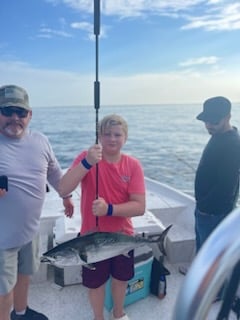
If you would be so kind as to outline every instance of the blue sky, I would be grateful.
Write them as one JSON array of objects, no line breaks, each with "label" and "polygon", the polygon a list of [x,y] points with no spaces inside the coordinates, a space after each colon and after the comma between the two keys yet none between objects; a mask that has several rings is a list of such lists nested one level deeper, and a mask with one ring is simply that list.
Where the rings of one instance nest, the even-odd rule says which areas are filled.
[{"label": "blue sky", "polygon": [[[240,102],[240,2],[236,0],[101,0],[101,31],[99,41],[99,78],[101,85],[101,105],[134,104],[200,103],[210,96],[225,95],[234,102]],[[25,87],[29,93],[32,106],[93,105],[93,85],[95,78],[95,40],[93,32],[93,0],[2,0],[0,14],[0,85],[12,83]]]}]

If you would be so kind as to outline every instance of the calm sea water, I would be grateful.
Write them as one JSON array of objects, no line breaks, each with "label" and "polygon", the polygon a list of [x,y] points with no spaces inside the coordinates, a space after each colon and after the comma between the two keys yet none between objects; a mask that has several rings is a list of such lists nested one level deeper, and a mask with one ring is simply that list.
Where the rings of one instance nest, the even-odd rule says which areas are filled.
[{"label": "calm sea water", "polygon": [[[192,194],[195,173],[203,148],[210,137],[201,121],[196,120],[196,115],[202,111],[202,105],[170,105],[148,106],[101,106],[99,110],[99,120],[106,114],[115,113],[119,114],[127,120],[129,127],[129,137],[123,151],[133,155],[141,161],[144,169],[145,175],[152,178],[168,184],[174,187]],[[79,152],[95,143],[96,115],[94,107],[90,106],[82,107],[41,107],[33,109],[33,118],[31,122],[31,127],[41,131],[47,135],[52,145],[58,159],[63,168],[67,168]],[[240,104],[234,104],[232,112],[232,124],[238,126],[240,119]]]}]

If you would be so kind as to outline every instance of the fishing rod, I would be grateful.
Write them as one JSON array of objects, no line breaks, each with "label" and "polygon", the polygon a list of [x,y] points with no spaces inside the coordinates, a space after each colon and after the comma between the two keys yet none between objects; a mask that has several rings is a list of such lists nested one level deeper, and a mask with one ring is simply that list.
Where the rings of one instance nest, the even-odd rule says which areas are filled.
[{"label": "fishing rod", "polygon": [[[94,104],[96,115],[96,144],[98,144],[99,136],[99,130],[98,125],[99,119],[100,99],[100,83],[98,78],[99,76],[99,45],[100,25],[100,0],[94,0],[94,25],[95,45],[95,72],[94,93]],[[98,162],[96,165],[96,199],[98,199],[99,193],[98,187],[99,183],[98,174]],[[98,217],[96,217],[96,225],[98,228]]]}]

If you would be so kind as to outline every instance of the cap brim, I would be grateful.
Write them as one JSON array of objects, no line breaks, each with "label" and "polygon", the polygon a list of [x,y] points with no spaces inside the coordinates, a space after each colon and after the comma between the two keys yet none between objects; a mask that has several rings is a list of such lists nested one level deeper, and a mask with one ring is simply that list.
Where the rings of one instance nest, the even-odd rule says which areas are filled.
[{"label": "cap brim", "polygon": [[30,106],[28,106],[24,104],[13,102],[6,102],[8,103],[4,103],[4,105],[0,105],[0,107],[17,107],[25,109],[29,111],[31,111],[31,110]]},{"label": "cap brim", "polygon": [[223,119],[224,118],[216,115],[217,114],[211,115],[213,114],[207,114],[203,112],[199,114],[196,118],[197,119],[204,122],[217,122]]}]

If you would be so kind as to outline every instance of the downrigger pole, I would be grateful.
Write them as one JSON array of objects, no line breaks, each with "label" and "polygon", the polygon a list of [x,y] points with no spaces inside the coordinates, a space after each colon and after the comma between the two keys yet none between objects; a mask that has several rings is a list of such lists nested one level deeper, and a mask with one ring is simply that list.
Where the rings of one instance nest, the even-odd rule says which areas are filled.
[{"label": "downrigger pole", "polygon": [[[96,113],[96,144],[98,144],[98,127],[99,117],[98,117],[100,106],[100,83],[98,79],[99,71],[99,37],[98,39],[100,32],[100,0],[94,0],[94,24],[95,44],[95,72],[94,93],[94,105]],[[96,164],[96,198],[97,200],[99,195],[98,186],[98,164]],[[96,217],[96,225],[98,228],[98,217]]]}]

